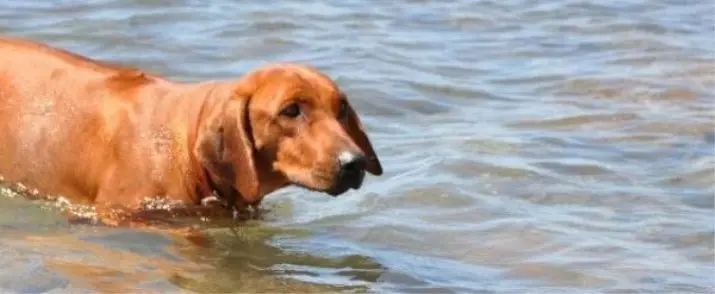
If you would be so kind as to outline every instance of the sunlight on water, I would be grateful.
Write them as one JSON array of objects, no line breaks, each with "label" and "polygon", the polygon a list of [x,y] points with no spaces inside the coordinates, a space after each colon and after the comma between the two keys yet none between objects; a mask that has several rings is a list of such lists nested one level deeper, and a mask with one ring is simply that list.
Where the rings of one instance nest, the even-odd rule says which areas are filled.
[{"label": "sunlight on water", "polygon": [[714,289],[715,115],[715,6],[709,1],[391,1],[353,0],[330,3],[315,1],[279,1],[268,5],[261,3],[174,1],[112,1],[0,2],[0,33],[39,40],[93,57],[127,63],[183,82],[236,77],[266,62],[295,61],[313,64],[336,79],[360,114],[385,169],[384,177],[368,177],[362,189],[334,199],[292,187],[269,196],[261,219],[227,225],[194,224],[210,235],[210,239],[190,238],[144,229],[113,229],[87,224],[69,224],[65,216],[68,206],[61,199],[45,205],[0,188],[0,292],[102,292],[341,292],[566,292],[713,293]]}]

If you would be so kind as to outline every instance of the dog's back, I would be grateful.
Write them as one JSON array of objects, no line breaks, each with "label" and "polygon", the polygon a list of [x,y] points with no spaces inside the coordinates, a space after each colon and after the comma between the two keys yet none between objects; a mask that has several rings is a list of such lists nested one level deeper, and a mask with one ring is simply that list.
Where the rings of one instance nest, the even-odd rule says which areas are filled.
[{"label": "dog's back", "polygon": [[[0,107],[0,174],[7,180],[18,182],[43,190],[59,192],[70,197],[74,195],[91,195],[95,187],[88,183],[96,183],[96,171],[113,156],[111,150],[96,147],[111,141],[112,133],[108,131],[106,117],[121,114],[107,96],[114,96],[107,84],[120,83],[123,89],[131,89],[130,83],[141,83],[148,78],[142,73],[132,69],[85,58],[70,52],[25,40],[5,38],[0,40]],[[120,107],[121,102],[114,102]]]}]

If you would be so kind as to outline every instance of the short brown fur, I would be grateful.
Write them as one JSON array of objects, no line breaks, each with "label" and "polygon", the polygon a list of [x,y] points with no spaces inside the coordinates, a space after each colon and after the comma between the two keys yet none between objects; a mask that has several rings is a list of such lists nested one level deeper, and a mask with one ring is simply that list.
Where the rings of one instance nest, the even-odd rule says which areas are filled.
[{"label": "short brown fur", "polygon": [[[189,205],[199,205],[216,191],[225,208],[240,208],[258,204],[264,196],[291,183],[319,191],[328,191],[338,174],[335,163],[340,149],[359,152],[368,158],[366,170],[375,175],[382,175],[382,168],[355,111],[347,103],[346,118],[338,117],[345,95],[330,78],[310,66],[297,64],[275,64],[264,66],[236,80],[212,81],[190,84],[177,83],[133,68],[92,60],[70,52],[27,40],[7,38],[0,40],[0,174],[7,180],[38,189],[43,194],[64,196],[76,203],[93,204],[100,209],[115,208],[139,211],[144,197],[158,197]],[[303,112],[298,119],[285,118],[281,109],[295,102]]]}]

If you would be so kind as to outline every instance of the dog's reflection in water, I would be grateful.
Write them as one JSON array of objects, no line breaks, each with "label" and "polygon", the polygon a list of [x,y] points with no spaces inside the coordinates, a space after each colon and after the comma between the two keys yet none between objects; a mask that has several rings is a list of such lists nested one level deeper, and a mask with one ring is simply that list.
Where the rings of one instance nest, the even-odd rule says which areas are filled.
[{"label": "dog's reflection in water", "polygon": [[[24,237],[23,243],[36,247],[34,251],[46,256],[43,266],[68,282],[70,290],[86,290],[113,293],[182,291],[208,293],[247,292],[285,292],[289,293],[330,292],[346,290],[366,291],[369,284],[376,281],[384,270],[382,266],[369,258],[357,255],[350,255],[339,257],[320,257],[315,254],[285,250],[271,244],[276,238],[293,238],[310,237],[309,231],[273,228],[261,223],[253,221],[241,223],[230,228],[210,228],[194,234],[179,234],[151,229],[100,228],[72,234],[35,236]],[[325,281],[320,283],[310,281]]]}]

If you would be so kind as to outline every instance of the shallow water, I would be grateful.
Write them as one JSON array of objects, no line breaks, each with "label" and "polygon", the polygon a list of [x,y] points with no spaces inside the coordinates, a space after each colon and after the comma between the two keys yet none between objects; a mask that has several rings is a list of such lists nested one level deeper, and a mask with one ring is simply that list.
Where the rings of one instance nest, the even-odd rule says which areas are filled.
[{"label": "shallow water", "polygon": [[524,292],[714,292],[714,173],[715,5],[710,1],[472,1],[282,1],[242,4],[232,1],[103,1],[0,1],[0,33],[35,39],[97,58],[119,61],[183,81],[236,77],[268,61],[298,61],[313,64],[338,80],[361,115],[387,172],[381,177],[368,177],[363,189],[335,199],[291,187],[267,197],[265,218],[231,229],[209,229],[217,244],[206,248],[168,234],[67,224],[61,213],[19,197],[0,197],[0,288],[3,292],[131,291],[204,292]]}]

